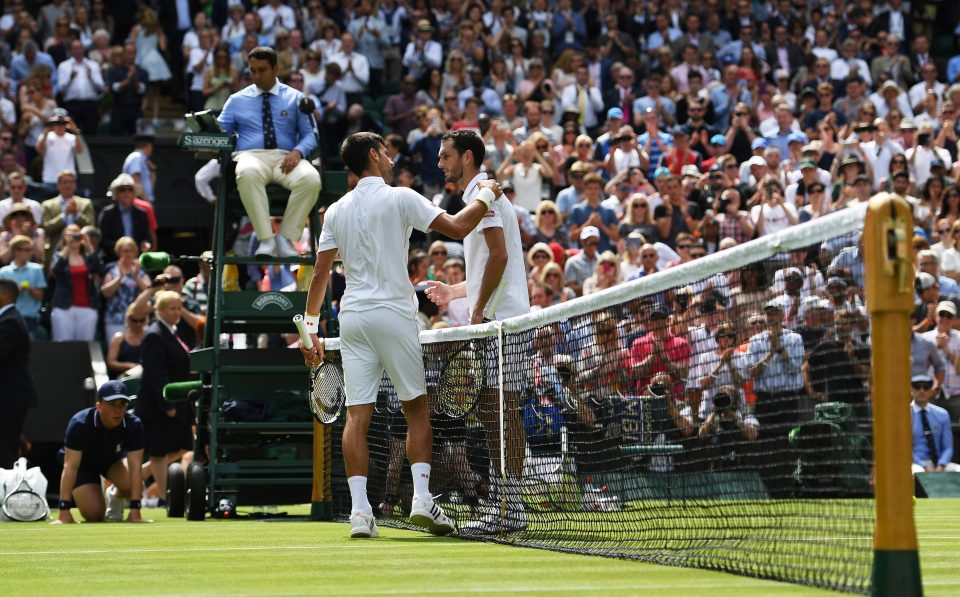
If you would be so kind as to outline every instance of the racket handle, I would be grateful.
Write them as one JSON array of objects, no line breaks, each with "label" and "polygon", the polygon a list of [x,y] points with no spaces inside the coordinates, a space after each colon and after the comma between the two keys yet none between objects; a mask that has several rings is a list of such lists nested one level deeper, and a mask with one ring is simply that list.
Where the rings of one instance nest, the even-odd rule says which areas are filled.
[{"label": "racket handle", "polygon": [[302,314],[298,314],[293,317],[293,322],[301,338],[302,343],[308,350],[313,348],[313,342],[306,328]]}]

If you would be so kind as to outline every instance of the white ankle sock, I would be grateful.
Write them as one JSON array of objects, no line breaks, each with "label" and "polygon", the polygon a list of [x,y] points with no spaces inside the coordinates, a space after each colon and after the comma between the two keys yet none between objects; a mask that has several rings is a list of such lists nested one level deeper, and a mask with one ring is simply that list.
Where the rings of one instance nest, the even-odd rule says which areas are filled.
[{"label": "white ankle sock", "polygon": [[366,488],[367,482],[367,478],[363,476],[354,476],[347,479],[352,501],[352,511],[356,512],[358,511],[367,515],[372,515],[372,507],[368,500]]},{"label": "white ankle sock", "polygon": [[431,467],[429,463],[412,463],[411,468],[414,490],[414,498],[419,497],[430,498],[429,483]]}]

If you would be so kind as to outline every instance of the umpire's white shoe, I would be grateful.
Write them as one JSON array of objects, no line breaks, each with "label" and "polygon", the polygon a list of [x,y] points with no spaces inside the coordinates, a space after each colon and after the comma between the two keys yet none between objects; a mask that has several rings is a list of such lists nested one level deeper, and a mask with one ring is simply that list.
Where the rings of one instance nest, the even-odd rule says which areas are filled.
[{"label": "umpire's white shoe", "polygon": [[461,535],[492,535],[524,531],[527,527],[527,512],[521,507],[514,506],[511,510],[511,504],[507,503],[506,517],[502,516],[500,505],[492,502],[486,502],[481,508],[478,518],[464,525],[460,529]]},{"label": "umpire's white shoe", "polygon": [[277,255],[280,257],[299,257],[300,255],[299,251],[295,248],[291,241],[281,234],[277,234],[273,239],[276,245]]},{"label": "umpire's white shoe", "polygon": [[351,529],[350,538],[378,538],[379,534],[375,517],[371,514],[364,514],[356,510],[350,517]]},{"label": "umpire's white shoe", "polygon": [[110,521],[122,521],[123,519],[124,506],[125,500],[117,496],[117,487],[112,485],[105,491],[106,505],[105,520]]},{"label": "umpire's white shoe", "polygon": [[259,239],[259,245],[255,252],[255,256],[260,257],[272,257],[277,255],[277,247],[276,236],[269,239]]},{"label": "umpire's white shoe", "polygon": [[432,534],[437,535],[446,535],[455,531],[455,527],[453,523],[447,516],[439,505],[437,505],[433,498],[429,497],[414,497],[412,502],[411,513],[408,521],[413,525],[425,528]]}]

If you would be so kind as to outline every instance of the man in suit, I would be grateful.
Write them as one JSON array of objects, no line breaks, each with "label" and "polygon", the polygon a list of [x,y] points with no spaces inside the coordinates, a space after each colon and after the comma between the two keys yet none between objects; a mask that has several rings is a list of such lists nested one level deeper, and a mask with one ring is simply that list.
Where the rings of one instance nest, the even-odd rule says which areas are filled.
[{"label": "man in suit", "polygon": [[143,370],[135,411],[143,423],[145,435],[145,449],[149,462],[144,471],[144,479],[152,474],[160,496],[166,495],[167,465],[179,459],[192,448],[193,438],[191,428],[193,417],[192,409],[189,403],[174,404],[163,399],[163,387],[170,382],[186,381],[190,378],[189,349],[177,336],[177,327],[180,323],[183,306],[182,296],[178,292],[165,290],[157,293],[154,304],[156,319],[148,328],[141,343],[141,362]]},{"label": "man in suit", "polygon": [[676,59],[681,59],[685,48],[689,45],[695,46],[698,55],[707,52],[716,52],[717,48],[713,38],[710,34],[702,31],[700,14],[692,12],[687,15],[685,22],[685,33],[672,42],[672,48]]},{"label": "man in suit", "polygon": [[[271,47],[256,47],[249,54],[250,74],[253,84],[231,95],[217,119],[226,132],[238,134],[236,166],[236,182],[242,203],[260,243],[256,255],[298,256],[299,252],[292,244],[300,239],[310,210],[318,199],[321,184],[319,172],[305,159],[317,145],[309,117],[297,109],[303,93],[278,81],[279,66],[276,52]],[[279,232],[275,234],[271,225],[265,186],[273,182],[291,190]]]},{"label": "man in suit", "polygon": [[0,444],[0,468],[10,468],[19,455],[21,435],[27,410],[34,405],[36,400],[33,382],[29,370],[30,340],[26,324],[15,306],[19,293],[19,289],[15,281],[0,278],[0,381]]},{"label": "man in suit", "polygon": [[127,236],[133,238],[137,243],[141,251],[146,250],[151,238],[148,214],[134,204],[135,192],[135,184],[133,178],[128,174],[123,173],[117,176],[111,184],[110,191],[113,195],[114,203],[104,208],[100,215],[98,226],[101,232],[101,249],[103,257],[103,264],[118,260],[113,250],[114,244],[120,237]]},{"label": "man in suit", "polygon": [[947,410],[929,403],[931,399],[940,389],[934,390],[934,380],[928,373],[914,374],[911,381],[911,392],[913,400],[911,404],[912,458],[912,472],[960,472],[960,465],[952,462],[953,450],[953,438],[951,430],[951,420]]},{"label": "man in suit", "polygon": [[804,57],[802,49],[795,44],[789,42],[788,31],[786,27],[782,25],[777,25],[774,30],[774,42],[766,46],[765,50],[768,61],[772,69],[784,69],[791,73],[795,72],[803,65]]},{"label": "man in suit", "polygon": [[[889,9],[879,14],[871,22],[867,31],[867,36],[871,38],[877,38],[881,31],[887,32],[888,36],[896,36],[899,44],[913,33],[913,26],[912,17],[908,11],[904,9],[902,0],[889,0]],[[902,52],[907,49],[904,47],[898,47],[898,51]]]},{"label": "man in suit", "polygon": [[42,212],[42,225],[45,231],[47,240],[46,253],[46,261],[49,262],[52,252],[59,243],[64,228],[70,224],[76,224],[82,228],[96,223],[93,205],[90,199],[74,195],[77,187],[76,175],[71,170],[62,170],[57,177],[57,188],[59,193],[56,197],[46,200],[41,204]]},{"label": "man in suit", "polygon": [[615,86],[604,94],[604,103],[607,110],[614,108],[621,108],[623,115],[624,122],[633,122],[632,117],[633,103],[639,94],[634,86],[635,78],[634,72],[628,67],[622,66],[616,74]]},{"label": "man in suit", "polygon": [[878,83],[882,81],[881,74],[885,72],[890,74],[890,78],[902,89],[907,89],[915,82],[909,58],[904,54],[900,52],[901,38],[891,34],[884,40],[884,50],[883,54],[874,58],[871,62],[871,75],[874,81]]}]

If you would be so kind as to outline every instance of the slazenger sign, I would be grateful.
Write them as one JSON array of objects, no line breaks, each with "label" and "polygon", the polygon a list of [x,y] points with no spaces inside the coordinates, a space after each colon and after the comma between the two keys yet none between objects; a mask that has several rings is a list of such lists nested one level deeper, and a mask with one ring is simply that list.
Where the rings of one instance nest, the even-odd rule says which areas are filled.
[{"label": "slazenger sign", "polygon": [[269,307],[274,306],[281,310],[293,310],[293,305],[292,301],[281,293],[273,292],[268,292],[257,297],[252,304],[253,308],[261,311]]}]

